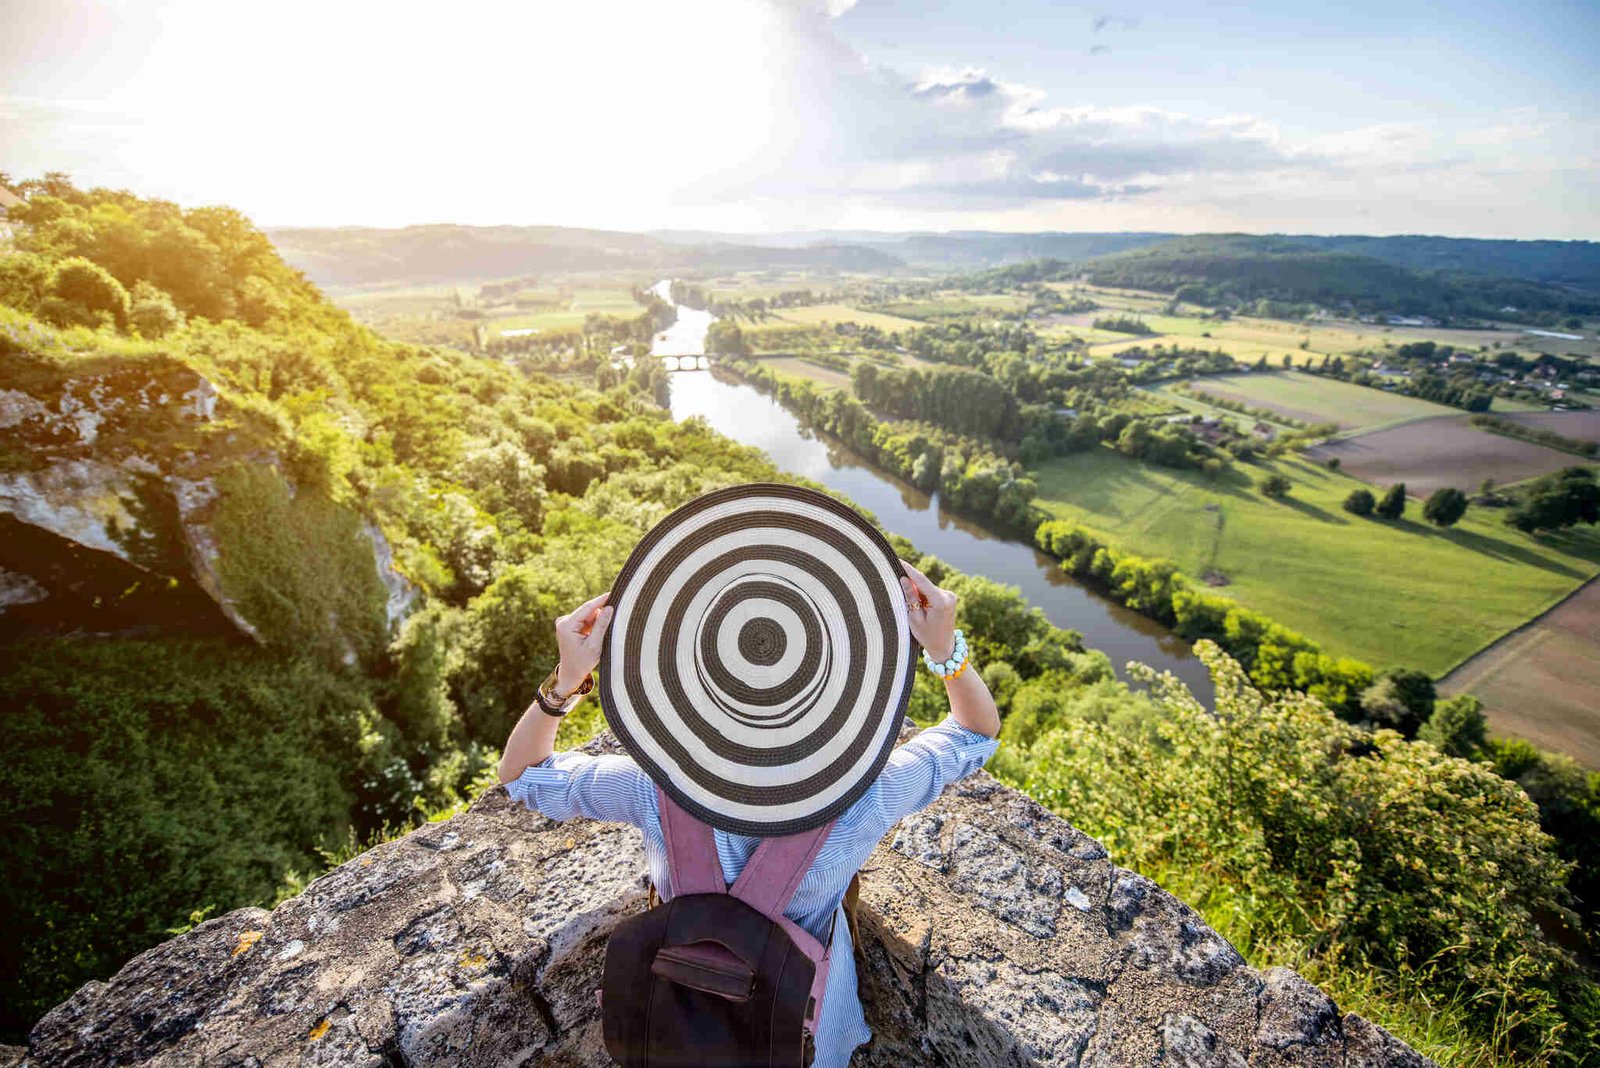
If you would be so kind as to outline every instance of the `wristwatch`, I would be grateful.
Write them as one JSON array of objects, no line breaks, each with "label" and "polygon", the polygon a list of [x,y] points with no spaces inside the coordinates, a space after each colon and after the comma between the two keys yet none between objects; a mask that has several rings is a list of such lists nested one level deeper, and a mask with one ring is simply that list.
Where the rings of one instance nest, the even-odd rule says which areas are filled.
[{"label": "wristwatch", "polygon": [[594,677],[592,672],[586,676],[583,682],[569,694],[562,695],[556,690],[558,679],[559,665],[549,673],[537,690],[537,702],[544,713],[553,717],[561,717],[571,711],[583,697],[593,689]]}]

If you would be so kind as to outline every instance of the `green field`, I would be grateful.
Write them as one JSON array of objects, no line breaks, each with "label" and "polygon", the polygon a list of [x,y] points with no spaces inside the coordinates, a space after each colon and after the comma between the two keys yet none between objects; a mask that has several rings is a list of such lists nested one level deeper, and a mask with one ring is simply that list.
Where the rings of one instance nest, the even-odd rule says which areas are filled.
[{"label": "green field", "polygon": [[521,300],[548,300],[565,306],[542,311],[521,312],[512,304],[498,305],[488,310],[492,318],[485,324],[492,333],[502,333],[508,330],[533,329],[543,332],[570,330],[581,326],[588,315],[598,314],[627,318],[634,318],[643,312],[643,306],[633,301],[630,289],[610,287],[590,287],[567,290],[525,290],[516,295]]},{"label": "green field", "polygon": [[[1380,667],[1399,663],[1440,674],[1557,600],[1600,570],[1600,533],[1591,529],[1536,540],[1504,526],[1499,513],[1472,509],[1457,527],[1440,531],[1422,522],[1416,501],[1398,524],[1355,517],[1341,510],[1343,497],[1363,483],[1296,458],[1263,465],[1241,465],[1213,482],[1200,472],[1153,467],[1103,448],[1054,460],[1038,467],[1039,504],[1054,516],[1079,522],[1121,548],[1174,561],[1197,580],[1210,570],[1227,577],[1229,584],[1215,589],[1323,644],[1332,653],[1359,657]],[[1273,502],[1253,487],[1270,468],[1288,475],[1295,484],[1289,501]]]},{"label": "green field", "polygon": [[969,318],[984,320],[1000,314],[1007,314],[1019,311],[1028,305],[1027,298],[1014,294],[974,294],[957,292],[938,293],[930,297],[892,302],[883,306],[884,312],[926,322],[933,322]]},{"label": "green field", "polygon": [[1202,393],[1269,409],[1309,424],[1336,423],[1346,428],[1365,428],[1432,416],[1459,414],[1458,410],[1428,401],[1295,371],[1211,376],[1191,381],[1191,386]]}]

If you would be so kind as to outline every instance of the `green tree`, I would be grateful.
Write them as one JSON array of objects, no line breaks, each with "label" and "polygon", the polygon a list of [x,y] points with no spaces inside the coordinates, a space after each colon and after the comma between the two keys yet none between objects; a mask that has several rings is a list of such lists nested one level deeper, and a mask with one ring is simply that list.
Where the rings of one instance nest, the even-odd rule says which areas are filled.
[{"label": "green tree", "polygon": [[1528,486],[1521,492],[1517,506],[1506,516],[1506,523],[1528,533],[1538,530],[1555,530],[1582,523],[1593,524],[1600,520],[1600,487],[1592,470],[1581,467],[1570,467],[1540,479]]},{"label": "green tree", "polygon": [[1263,478],[1259,485],[1260,491],[1269,498],[1280,500],[1286,498],[1290,493],[1293,484],[1288,477],[1280,473],[1272,473]]},{"label": "green tree", "polygon": [[129,319],[132,326],[143,337],[153,339],[161,338],[183,324],[184,316],[175,306],[170,296],[147,281],[141,280],[136,282],[130,294],[131,304]]},{"label": "green tree", "polygon": [[1376,503],[1373,494],[1367,489],[1361,488],[1352,491],[1345,499],[1343,503],[1344,510],[1358,516],[1369,516],[1373,513]]},{"label": "green tree", "polygon": [[1433,712],[1419,730],[1417,736],[1419,740],[1430,742],[1447,755],[1467,759],[1476,759],[1484,754],[1487,738],[1487,723],[1480,699],[1468,694],[1462,694],[1436,702]]},{"label": "green tree", "polygon": [[1404,483],[1396,483],[1387,491],[1377,505],[1375,511],[1379,517],[1392,520],[1402,517],[1407,503]]},{"label": "green tree", "polygon": [[28,252],[14,251],[0,256],[0,303],[24,312],[32,312],[47,295],[51,278],[50,263],[45,257]]},{"label": "green tree", "polygon": [[1370,722],[1378,726],[1394,729],[1406,737],[1413,737],[1434,712],[1436,693],[1432,678],[1424,672],[1405,668],[1392,668],[1382,673],[1360,697],[1361,708]]},{"label": "green tree", "polygon": [[1468,504],[1466,496],[1462,491],[1449,487],[1443,487],[1431,494],[1424,504],[1423,511],[1424,518],[1436,526],[1447,527],[1454,525],[1466,512]]},{"label": "green tree", "polygon": [[57,263],[52,272],[46,297],[39,307],[40,316],[60,326],[85,325],[92,326],[113,325],[121,328],[127,321],[130,309],[129,295],[121,283],[100,265],[81,257],[72,257]]}]

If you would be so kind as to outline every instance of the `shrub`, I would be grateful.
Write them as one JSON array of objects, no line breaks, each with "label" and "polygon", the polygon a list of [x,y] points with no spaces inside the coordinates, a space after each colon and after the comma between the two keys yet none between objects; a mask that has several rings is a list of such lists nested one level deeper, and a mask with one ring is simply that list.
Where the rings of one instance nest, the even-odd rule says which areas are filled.
[{"label": "shrub", "polygon": [[59,326],[82,325],[126,325],[130,310],[130,299],[127,291],[109,272],[99,265],[81,257],[71,257],[58,263],[51,275],[48,291],[49,300],[40,307],[41,316]]},{"label": "shrub", "polygon": [[131,295],[130,323],[143,337],[154,339],[162,337],[183,324],[184,318],[168,294],[146,281],[141,280],[134,285]]},{"label": "shrub", "polygon": [[1484,765],[1447,757],[1385,729],[1372,733],[1339,721],[1305,694],[1267,694],[1249,686],[1242,667],[1208,641],[1196,647],[1218,684],[1214,711],[1201,706],[1182,686],[1142,669],[1159,713],[1135,730],[1085,716],[1071,716],[1008,764],[1030,793],[1105,843],[1119,863],[1140,869],[1197,872],[1200,884],[1233,889],[1253,903],[1249,936],[1256,945],[1294,943],[1313,958],[1399,986],[1415,981],[1438,993],[1459,995],[1479,1039],[1506,1060],[1571,1041],[1570,1053],[1582,1054],[1563,1012],[1578,1013],[1566,983],[1592,992],[1569,953],[1543,933],[1540,917],[1568,916],[1563,888],[1568,874],[1526,793]]},{"label": "shrub", "polygon": [[25,312],[33,312],[46,295],[51,277],[49,262],[43,257],[32,253],[15,251],[0,257],[0,303]]},{"label": "shrub", "polygon": [[1571,467],[1536,480],[1522,491],[1517,506],[1506,516],[1506,522],[1524,532],[1560,529],[1582,523],[1593,524],[1600,520],[1600,487],[1593,472],[1581,467]]},{"label": "shrub", "polygon": [[367,699],[360,685],[300,662],[287,663],[237,644],[101,639],[94,641],[30,643],[9,648],[0,686],[8,726],[0,740],[0,819],[11,830],[0,898],[9,925],[0,956],[0,1026],[17,1035],[81,983],[109,976],[133,954],[159,941],[195,909],[268,903],[285,871],[314,863],[317,847],[344,835],[361,764],[357,746]]},{"label": "shrub", "polygon": [[1287,477],[1278,473],[1273,473],[1262,479],[1259,486],[1262,493],[1269,498],[1281,500],[1288,496],[1292,488],[1292,481]]},{"label": "shrub", "polygon": [[1487,738],[1487,725],[1481,702],[1476,696],[1462,694],[1437,703],[1432,714],[1418,732],[1418,739],[1433,744],[1447,755],[1467,759],[1476,759],[1483,754]]},{"label": "shrub", "polygon": [[1361,707],[1371,724],[1377,727],[1392,729],[1406,737],[1413,737],[1434,712],[1436,693],[1431,676],[1413,669],[1393,668],[1383,673],[1360,697]]},{"label": "shrub", "polygon": [[1403,514],[1407,503],[1404,483],[1398,483],[1390,487],[1376,507],[1375,511],[1379,517],[1392,520],[1400,518]]},{"label": "shrub", "polygon": [[1423,507],[1423,515],[1430,523],[1440,527],[1448,527],[1454,525],[1466,512],[1468,503],[1465,494],[1458,489],[1447,487],[1437,490],[1429,496]]},{"label": "shrub", "polygon": [[1366,517],[1373,513],[1376,502],[1372,493],[1368,489],[1355,489],[1346,497],[1343,503],[1344,510],[1358,516]]}]

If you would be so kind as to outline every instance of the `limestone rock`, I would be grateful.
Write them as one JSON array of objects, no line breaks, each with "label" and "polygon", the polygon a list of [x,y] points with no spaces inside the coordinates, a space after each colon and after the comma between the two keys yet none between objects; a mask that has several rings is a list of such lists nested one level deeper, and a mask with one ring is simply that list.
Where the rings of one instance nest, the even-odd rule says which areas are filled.
[{"label": "limestone rock", "polygon": [[[212,525],[219,494],[214,475],[234,463],[260,464],[282,471],[281,458],[266,447],[249,448],[216,435],[201,437],[199,428],[217,419],[222,398],[209,380],[185,366],[167,361],[131,364],[51,382],[26,380],[39,395],[8,386],[6,370],[0,368],[0,433],[26,453],[29,467],[0,473],[0,533],[9,544],[0,551],[0,629],[104,633],[133,632],[150,620],[183,622],[194,631],[214,633],[224,621],[249,639],[261,640],[258,629],[224,589],[217,565],[222,551]],[[396,569],[394,554],[379,525],[367,518],[362,525],[387,596],[386,613],[391,632],[419,601],[421,593]],[[53,603],[23,614],[13,611],[53,599]],[[130,598],[123,592],[135,588],[155,592]],[[162,598],[159,592],[179,585],[181,592]]]},{"label": "limestone rock", "polygon": [[[33,1066],[152,1065],[606,1065],[595,997],[607,934],[620,919],[645,908],[647,884],[640,835],[632,828],[580,820],[557,824],[518,806],[498,787],[460,816],[416,831],[338,867],[274,910],[239,909],[139,955],[108,981],[88,983],[34,1026],[24,1063]],[[1286,968],[1257,973],[1192,911],[1148,880],[1113,865],[1097,842],[981,772],[902,825],[876,851],[862,874],[861,992],[875,1040],[854,1058],[858,1066],[983,1065],[1423,1066],[1430,1063],[1360,1016],[1343,1015],[1325,994]]]}]

